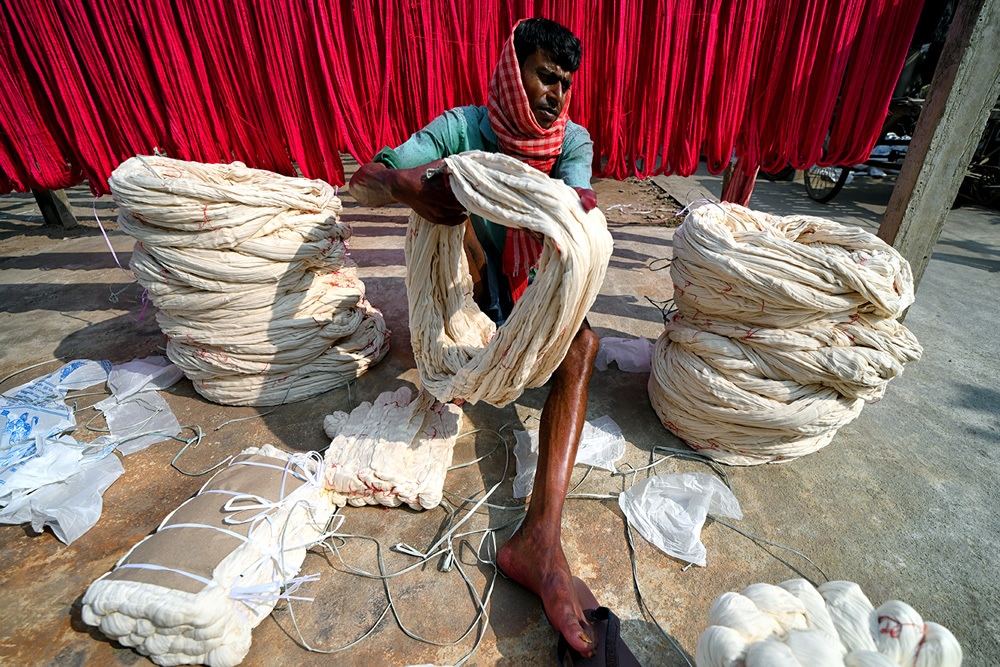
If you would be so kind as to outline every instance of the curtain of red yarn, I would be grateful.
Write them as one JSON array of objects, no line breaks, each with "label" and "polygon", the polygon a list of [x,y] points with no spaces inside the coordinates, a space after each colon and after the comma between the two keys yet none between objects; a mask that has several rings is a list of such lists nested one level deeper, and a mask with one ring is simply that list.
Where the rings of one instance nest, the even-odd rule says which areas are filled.
[{"label": "curtain of red yarn", "polygon": [[596,172],[604,177],[694,172],[703,156],[713,174],[725,169],[734,152],[750,186],[755,168],[855,163],[865,159],[878,136],[922,3],[905,0],[517,0],[388,0],[378,3],[320,0],[143,0],[0,0],[0,191],[61,188],[87,178],[95,194],[107,192],[106,177],[123,159],[159,148],[176,157],[207,162],[243,161],[252,166],[343,183],[342,152],[365,162],[384,145],[397,145],[443,110],[460,104],[483,104],[490,73],[511,25],[524,16],[545,16],[565,24],[584,41],[584,59],[574,84],[570,117],[588,128],[595,142]]}]

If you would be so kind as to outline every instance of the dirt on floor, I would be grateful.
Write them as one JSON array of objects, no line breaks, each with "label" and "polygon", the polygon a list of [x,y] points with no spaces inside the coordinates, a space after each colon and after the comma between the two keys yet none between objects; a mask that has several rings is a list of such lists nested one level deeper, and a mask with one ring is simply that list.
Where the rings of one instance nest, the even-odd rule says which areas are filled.
[{"label": "dirt on floor", "polygon": [[677,227],[683,219],[675,216],[684,207],[649,179],[639,179],[635,177],[630,177],[624,180],[606,179],[593,179],[593,185],[599,205],[605,213],[609,225],[660,225],[670,227]]}]

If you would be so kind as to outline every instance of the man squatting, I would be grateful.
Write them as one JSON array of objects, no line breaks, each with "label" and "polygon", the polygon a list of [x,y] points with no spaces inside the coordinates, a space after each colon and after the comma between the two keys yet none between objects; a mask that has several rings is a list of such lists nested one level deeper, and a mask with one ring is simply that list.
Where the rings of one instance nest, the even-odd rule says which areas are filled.
[{"label": "man squatting", "polygon": [[[582,206],[589,211],[597,205],[590,183],[593,149],[588,130],[568,120],[569,88],[583,56],[580,41],[567,28],[545,18],[520,21],[503,50],[489,86],[487,106],[465,106],[446,111],[395,149],[386,147],[352,176],[349,190],[362,205],[376,207],[399,201],[432,223],[447,225],[466,224],[465,245],[478,305],[500,326],[528,284],[530,270],[537,264],[542,245],[533,235],[468,215],[455,198],[440,170],[428,177],[428,170],[439,167],[444,157],[470,150],[505,153],[562,180],[580,194]],[[561,516],[586,412],[588,388],[599,340],[585,320],[555,373],[541,418],[539,460],[527,515],[520,529],[501,548],[497,557],[500,570],[541,597],[548,619],[574,650],[587,657],[593,653],[594,631],[585,618],[583,605],[594,599],[581,581],[572,577],[561,543]]]}]

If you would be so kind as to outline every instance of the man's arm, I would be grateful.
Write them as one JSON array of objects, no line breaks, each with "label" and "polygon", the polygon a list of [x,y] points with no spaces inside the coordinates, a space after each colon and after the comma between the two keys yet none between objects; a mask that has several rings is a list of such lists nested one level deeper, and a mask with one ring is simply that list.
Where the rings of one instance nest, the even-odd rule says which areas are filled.
[{"label": "man's arm", "polygon": [[440,172],[428,178],[427,171],[442,166],[443,160],[436,161],[411,169],[391,169],[379,162],[370,162],[362,166],[350,179],[350,192],[363,206],[378,207],[397,202],[409,206],[419,215],[433,223],[451,226],[461,224],[467,217],[465,210],[458,202],[448,185],[446,175]]}]

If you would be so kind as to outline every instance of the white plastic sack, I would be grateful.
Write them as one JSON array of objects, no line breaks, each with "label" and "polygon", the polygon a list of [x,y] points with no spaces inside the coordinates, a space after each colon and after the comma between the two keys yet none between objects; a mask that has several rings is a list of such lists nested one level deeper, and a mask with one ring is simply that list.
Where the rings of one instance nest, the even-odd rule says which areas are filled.
[{"label": "white plastic sack", "polygon": [[630,524],[647,540],[671,556],[702,566],[706,566],[706,550],[700,539],[700,532],[709,513],[742,520],[742,512],[735,496],[718,478],[706,473],[678,473],[652,477],[640,482],[619,496],[619,504]]},{"label": "white plastic sack", "polygon": [[[586,422],[581,433],[575,464],[591,466],[614,472],[616,463],[625,453],[626,443],[619,427],[608,415],[591,422]],[[538,430],[515,432],[516,444],[514,451],[517,471],[513,484],[513,497],[524,498],[531,494],[538,460],[539,439]]]},{"label": "white plastic sack", "polygon": [[164,398],[154,391],[144,391],[130,396],[123,401],[109,408],[104,414],[113,439],[119,442],[118,449],[123,455],[129,455],[178,434],[181,430],[181,426]]},{"label": "white plastic sack", "polygon": [[[40,485],[28,493],[16,496],[0,513],[0,523],[18,524],[30,521],[34,531],[39,532],[49,525],[56,537],[65,543],[70,544],[96,524],[100,517],[102,509],[102,495],[124,471],[120,460],[113,454],[88,463],[82,463],[77,459],[72,467],[63,465],[63,470],[70,469],[75,471],[68,476],[53,481],[52,476],[58,477],[59,473],[36,466],[32,473]],[[74,450],[85,451],[79,447],[55,446],[50,442],[47,446],[55,456],[54,460],[59,461],[59,454],[72,454]],[[24,474],[32,463],[48,457],[43,456],[29,462],[25,467]]]},{"label": "white plastic sack", "polygon": [[154,355],[141,359],[137,359],[118,365],[113,366],[108,376],[108,387],[113,396],[97,404],[98,409],[104,410],[106,405],[120,402],[132,395],[141,392],[155,391],[169,388],[183,377],[183,371],[164,356]]},{"label": "white plastic sack", "polygon": [[3,393],[0,397],[0,473],[0,489],[15,471],[18,464],[36,454],[35,435],[49,437],[77,428],[71,407],[64,404],[63,399],[68,391],[82,389],[107,381],[111,363],[76,359],[46,376],[36,379]]},{"label": "white plastic sack", "polygon": [[650,372],[654,343],[644,337],[633,339],[614,337],[600,338],[600,346],[594,361],[596,369],[602,371],[607,370],[611,362],[615,362],[620,370],[626,372]]}]

